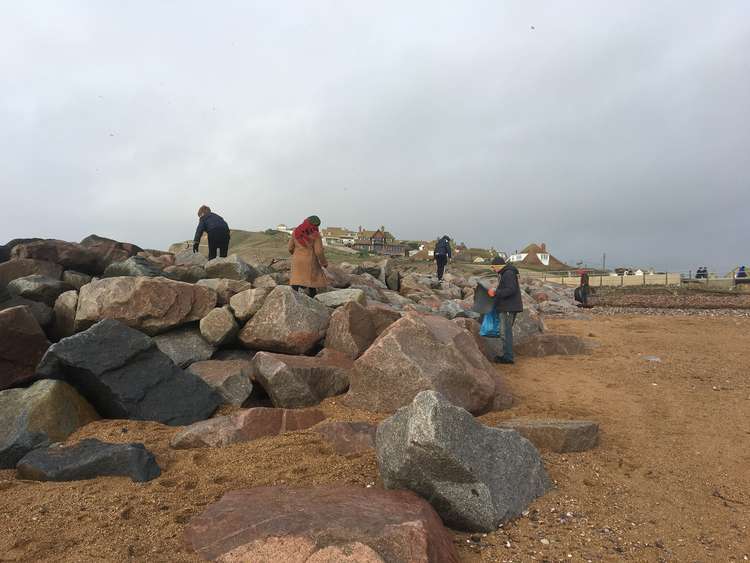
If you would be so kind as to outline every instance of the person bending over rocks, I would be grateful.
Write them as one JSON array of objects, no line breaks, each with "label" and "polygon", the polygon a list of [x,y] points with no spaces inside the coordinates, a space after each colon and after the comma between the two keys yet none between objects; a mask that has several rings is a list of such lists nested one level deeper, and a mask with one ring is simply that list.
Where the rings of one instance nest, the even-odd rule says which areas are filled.
[{"label": "person bending over rocks", "polygon": [[328,266],[319,229],[321,222],[317,216],[310,216],[295,229],[288,245],[288,251],[292,254],[290,284],[296,291],[301,291],[311,297],[315,296],[318,289],[326,287],[328,282],[323,268]]},{"label": "person bending over rocks", "polygon": [[202,205],[198,211],[199,223],[194,237],[193,252],[198,252],[200,241],[204,232],[207,233],[209,248],[209,260],[216,258],[218,252],[221,257],[226,257],[227,255],[230,237],[229,227],[223,218],[217,214],[213,213],[208,206]]},{"label": "person bending over rocks", "polygon": [[520,287],[518,281],[519,271],[511,264],[506,264],[504,259],[498,256],[492,259],[491,267],[498,275],[498,285],[496,289],[489,291],[489,295],[495,298],[495,310],[502,316],[503,350],[503,355],[495,358],[495,362],[503,364],[514,364],[513,345],[513,326],[517,314],[523,311],[523,305]]}]

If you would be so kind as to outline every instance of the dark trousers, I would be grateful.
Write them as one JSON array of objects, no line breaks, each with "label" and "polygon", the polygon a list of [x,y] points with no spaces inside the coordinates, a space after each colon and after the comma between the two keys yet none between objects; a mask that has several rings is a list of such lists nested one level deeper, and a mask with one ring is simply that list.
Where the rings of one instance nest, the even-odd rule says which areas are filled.
[{"label": "dark trousers", "polygon": [[435,257],[437,264],[437,276],[439,280],[442,280],[448,260],[447,255],[436,255]]},{"label": "dark trousers", "polygon": [[213,259],[217,257],[217,250],[221,258],[222,257],[227,257],[230,236],[228,232],[224,231],[208,231],[209,257],[208,255],[209,260]]},{"label": "dark trousers", "polygon": [[293,285],[292,287],[295,291],[299,291],[303,293],[312,298],[314,298],[317,294],[317,289],[315,288],[311,288],[297,285]]},{"label": "dark trousers", "polygon": [[517,314],[516,312],[504,312],[500,313],[502,321],[503,341],[503,357],[510,360],[514,360],[513,347],[513,327]]}]

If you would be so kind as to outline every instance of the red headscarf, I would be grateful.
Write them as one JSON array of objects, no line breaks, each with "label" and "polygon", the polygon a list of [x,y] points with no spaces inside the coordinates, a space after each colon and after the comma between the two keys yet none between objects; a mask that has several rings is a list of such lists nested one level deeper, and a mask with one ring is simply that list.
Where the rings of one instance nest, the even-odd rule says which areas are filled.
[{"label": "red headscarf", "polygon": [[294,229],[293,234],[295,240],[303,246],[307,247],[309,242],[314,238],[319,235],[319,231],[318,227],[310,221],[310,217]]}]

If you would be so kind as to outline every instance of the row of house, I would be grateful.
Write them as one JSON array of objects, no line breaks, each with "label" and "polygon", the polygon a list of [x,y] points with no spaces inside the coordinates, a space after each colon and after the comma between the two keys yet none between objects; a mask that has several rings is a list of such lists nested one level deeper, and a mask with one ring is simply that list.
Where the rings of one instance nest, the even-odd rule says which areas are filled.
[{"label": "row of house", "polygon": [[[338,227],[328,227],[321,230],[322,241],[325,246],[350,248],[356,251],[363,251],[373,254],[392,256],[407,256],[409,247],[400,241],[383,226],[376,230],[368,230],[360,226],[356,232],[346,228]],[[283,224],[276,226],[276,230],[291,234],[294,229]]]},{"label": "row of house", "polygon": [[[428,241],[417,243],[416,249],[414,243],[408,244],[399,240],[383,226],[376,230],[367,230],[360,225],[356,231],[341,227],[328,227],[321,230],[322,239],[325,246],[350,248],[356,251],[363,251],[373,254],[392,256],[407,256],[416,261],[434,259],[434,250],[436,241]],[[456,261],[480,264],[489,263],[494,257],[499,256],[521,268],[555,271],[571,270],[572,268],[550,254],[545,243],[529,245],[519,252],[517,251],[509,256],[504,252],[493,249],[468,248],[463,242],[453,247],[453,256]],[[291,234],[294,229],[282,224],[277,226],[276,230]]]}]

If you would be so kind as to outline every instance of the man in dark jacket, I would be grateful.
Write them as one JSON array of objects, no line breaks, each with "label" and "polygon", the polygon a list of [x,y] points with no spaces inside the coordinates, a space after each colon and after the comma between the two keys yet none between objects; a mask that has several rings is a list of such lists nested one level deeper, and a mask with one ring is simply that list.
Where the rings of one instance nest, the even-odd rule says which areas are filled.
[{"label": "man in dark jacket", "polygon": [[503,258],[498,256],[492,259],[492,269],[498,273],[498,285],[496,290],[491,290],[489,294],[495,298],[495,309],[502,318],[503,336],[503,355],[494,359],[499,364],[514,364],[513,347],[513,326],[517,314],[523,311],[523,304],[518,280],[519,272],[512,264],[507,264]]},{"label": "man in dark jacket", "polygon": [[194,239],[193,251],[198,252],[200,241],[204,232],[206,232],[208,237],[209,251],[209,260],[216,258],[218,250],[220,257],[226,257],[227,255],[230,237],[230,233],[228,225],[222,217],[212,212],[208,206],[202,205],[198,211],[199,222]]},{"label": "man in dark jacket", "polygon": [[437,265],[437,274],[438,280],[443,280],[444,271],[449,259],[452,256],[450,243],[450,239],[446,234],[436,242],[434,255]]}]

